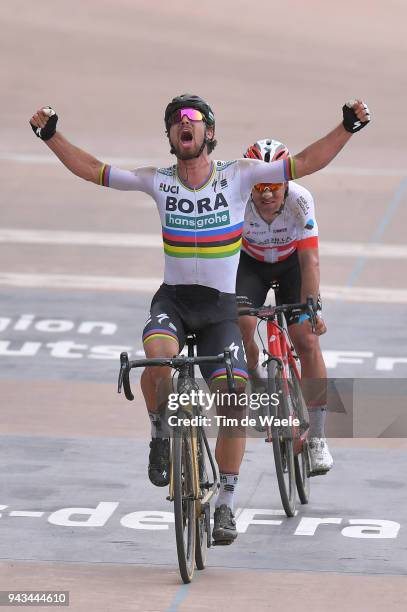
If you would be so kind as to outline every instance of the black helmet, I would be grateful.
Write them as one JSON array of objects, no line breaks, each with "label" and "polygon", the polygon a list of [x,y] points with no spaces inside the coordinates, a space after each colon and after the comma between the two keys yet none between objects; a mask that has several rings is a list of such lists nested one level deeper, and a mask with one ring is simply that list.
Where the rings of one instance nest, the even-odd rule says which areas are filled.
[{"label": "black helmet", "polygon": [[182,108],[193,108],[202,112],[205,122],[208,127],[213,127],[215,124],[215,118],[212,110],[207,102],[199,96],[188,94],[182,94],[182,95],[175,97],[166,107],[164,120],[167,131],[169,131],[168,126],[168,121],[173,112]]}]

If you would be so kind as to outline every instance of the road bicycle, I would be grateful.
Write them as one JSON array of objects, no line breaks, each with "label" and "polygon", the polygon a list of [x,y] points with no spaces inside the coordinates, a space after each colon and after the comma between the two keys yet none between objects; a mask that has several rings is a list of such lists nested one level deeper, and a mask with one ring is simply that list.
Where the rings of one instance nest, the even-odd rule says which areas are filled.
[{"label": "road bicycle", "polygon": [[127,352],[121,353],[118,386],[119,394],[123,386],[125,395],[128,400],[134,399],[130,383],[130,372],[132,368],[169,366],[175,370],[174,377],[178,371],[177,386],[178,395],[185,394],[189,395],[189,401],[183,401],[173,413],[176,418],[177,426],[172,429],[170,464],[170,476],[168,500],[174,502],[174,511],[176,542],[180,574],[184,583],[189,583],[193,577],[195,566],[200,570],[205,569],[207,550],[211,545],[210,502],[219,489],[219,479],[206,434],[201,422],[203,407],[192,396],[192,392],[197,392],[199,388],[194,376],[194,365],[220,363],[225,365],[229,393],[234,395],[235,391],[231,353],[227,348],[222,355],[195,357],[196,338],[192,333],[186,337],[187,356],[179,355],[172,358],[155,358],[130,361]]},{"label": "road bicycle", "polygon": [[[258,308],[239,308],[239,316],[247,315],[256,316],[259,320],[258,328],[262,321],[266,321],[267,339],[267,349],[259,333],[265,358],[262,364],[267,370],[266,384],[268,401],[262,416],[267,418],[263,420],[266,436],[265,441],[272,444],[279,491],[283,507],[288,517],[294,516],[296,505],[296,488],[301,504],[308,503],[310,492],[310,467],[307,438],[309,426],[306,406],[301,389],[301,377],[298,365],[299,360],[288,332],[285,318],[288,314],[295,315],[308,314],[314,333],[316,324],[315,306],[312,297],[308,297],[306,303],[289,304],[276,306],[265,306]],[[277,303],[278,283],[273,282],[271,286],[275,291]]]}]

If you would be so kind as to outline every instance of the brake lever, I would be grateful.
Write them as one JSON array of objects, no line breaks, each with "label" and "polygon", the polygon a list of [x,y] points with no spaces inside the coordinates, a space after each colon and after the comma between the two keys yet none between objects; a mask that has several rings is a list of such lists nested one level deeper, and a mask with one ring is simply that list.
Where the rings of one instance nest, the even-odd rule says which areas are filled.
[{"label": "brake lever", "polygon": [[129,376],[130,370],[129,361],[127,352],[122,352],[120,355],[120,367],[118,383],[118,393],[121,393],[122,385],[124,388],[125,396],[130,401],[134,399],[131,389]]},{"label": "brake lever", "polygon": [[124,352],[123,351],[120,355],[120,367],[118,381],[118,391],[116,391],[120,394],[122,390],[124,374],[128,366],[128,354]]},{"label": "brake lever", "polygon": [[224,359],[226,370],[228,386],[229,390],[231,394],[236,394],[236,389],[233,372],[233,366],[231,357],[231,353],[229,349],[225,349],[224,352]]},{"label": "brake lever", "polygon": [[314,335],[316,332],[316,306],[315,304],[312,296],[307,296],[307,300],[306,301],[310,318],[310,320],[312,332]]}]

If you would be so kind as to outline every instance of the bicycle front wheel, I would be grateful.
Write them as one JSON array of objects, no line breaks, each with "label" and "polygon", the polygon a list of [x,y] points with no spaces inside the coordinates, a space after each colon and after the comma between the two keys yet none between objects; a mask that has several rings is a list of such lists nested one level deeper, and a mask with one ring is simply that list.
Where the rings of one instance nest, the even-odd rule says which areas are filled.
[{"label": "bicycle front wheel", "polygon": [[172,467],[173,471],[173,482],[174,510],[176,541],[179,567],[181,576],[184,583],[190,583],[194,574],[196,537],[195,504],[193,482],[193,463],[191,439],[191,429],[181,425],[174,434],[173,441]]},{"label": "bicycle front wheel", "polygon": [[[208,536],[207,531],[209,518],[206,513],[207,512],[205,508],[201,508],[201,514],[196,516],[196,543],[195,556],[196,566],[198,570],[202,570],[205,568],[207,555],[207,544]],[[197,431],[197,447],[198,455],[199,477],[201,491],[206,492],[205,488],[208,482],[208,478],[205,459],[205,449],[202,432],[199,428]]]},{"label": "bicycle front wheel", "polygon": [[[272,442],[276,473],[281,500],[285,512],[288,517],[293,517],[295,513],[296,501],[296,486],[294,454],[292,431],[289,426],[277,425],[273,424],[271,428]],[[278,394],[279,402],[277,406],[274,406],[274,401],[269,404],[270,415],[280,420],[289,418],[288,400],[280,367],[276,361],[272,360],[268,364],[268,393],[270,397],[274,394]]]}]

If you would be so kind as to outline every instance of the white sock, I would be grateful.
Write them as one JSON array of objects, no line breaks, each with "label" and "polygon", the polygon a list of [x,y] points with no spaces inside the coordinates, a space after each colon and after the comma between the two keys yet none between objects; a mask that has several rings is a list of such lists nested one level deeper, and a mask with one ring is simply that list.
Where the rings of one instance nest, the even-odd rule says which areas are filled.
[{"label": "white sock", "polygon": [[220,487],[217,499],[215,505],[215,509],[224,504],[226,504],[233,512],[234,504],[234,496],[235,490],[238,482],[239,474],[230,474],[220,473]]},{"label": "white sock", "polygon": [[312,407],[308,406],[309,420],[310,425],[308,434],[309,438],[315,437],[320,438],[325,438],[325,432],[324,430],[327,411],[327,407],[325,404],[324,406]]}]

